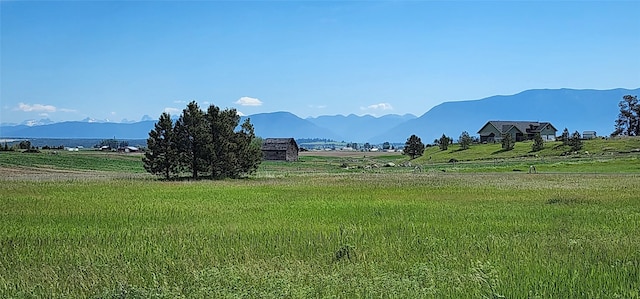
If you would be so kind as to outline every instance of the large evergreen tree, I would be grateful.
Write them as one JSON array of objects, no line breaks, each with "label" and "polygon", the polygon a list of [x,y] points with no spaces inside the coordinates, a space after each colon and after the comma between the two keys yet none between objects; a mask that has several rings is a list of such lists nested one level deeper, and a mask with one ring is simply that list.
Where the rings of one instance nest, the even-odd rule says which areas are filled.
[{"label": "large evergreen tree", "polygon": [[262,159],[262,153],[261,148],[262,142],[256,138],[253,126],[247,117],[241,126],[241,130],[236,133],[236,142],[238,146],[239,159],[237,173],[234,173],[234,177],[243,174],[250,174],[256,171]]},{"label": "large evergreen tree", "polygon": [[620,112],[616,120],[615,125],[615,131],[610,135],[615,136],[621,135],[634,136],[640,136],[640,104],[636,96],[629,95],[625,95],[619,103]]},{"label": "large evergreen tree", "polygon": [[208,148],[208,160],[212,178],[231,177],[236,177],[238,172],[236,170],[240,162],[238,156],[241,149],[237,143],[234,130],[238,125],[240,118],[235,109],[227,109],[222,111],[217,107],[212,104],[208,109],[206,115],[208,130],[211,142]]},{"label": "large evergreen tree", "polygon": [[174,130],[177,148],[179,154],[178,158],[180,169],[190,171],[193,179],[198,178],[199,173],[207,171],[207,153],[208,136],[206,130],[205,116],[203,112],[199,107],[195,101],[191,101],[183,111],[176,124]]},{"label": "large evergreen tree", "polygon": [[145,169],[150,173],[157,175],[161,175],[168,179],[177,172],[177,155],[175,141],[174,142],[173,122],[168,113],[162,113],[153,130],[149,132],[149,137],[147,140],[147,150],[143,159]]},{"label": "large evergreen tree", "polygon": [[408,155],[413,159],[423,154],[425,149],[425,145],[423,144],[421,140],[418,136],[414,134],[409,137],[406,142],[403,150],[403,154]]}]

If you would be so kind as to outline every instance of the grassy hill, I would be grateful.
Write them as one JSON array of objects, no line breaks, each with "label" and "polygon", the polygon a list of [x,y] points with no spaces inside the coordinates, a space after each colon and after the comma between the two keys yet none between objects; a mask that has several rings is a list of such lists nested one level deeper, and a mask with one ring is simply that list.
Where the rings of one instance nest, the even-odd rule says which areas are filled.
[{"label": "grassy hill", "polygon": [[[451,145],[448,150],[442,151],[436,146],[428,147],[423,156],[412,160],[398,153],[332,152],[308,152],[301,154],[299,163],[288,163],[263,161],[254,177],[277,177],[295,175],[310,175],[326,173],[356,173],[360,172],[393,173],[414,172],[417,165],[424,171],[471,172],[497,172],[528,171],[530,165],[536,165],[538,172],[625,173],[640,173],[640,137],[625,138],[585,140],[582,151],[563,156],[570,149],[559,142],[547,142],[543,151],[531,152],[531,142],[518,142],[512,151],[501,151],[501,144],[477,144],[464,151],[457,145]],[[152,178],[144,171],[141,154],[126,154],[88,150],[78,152],[56,151],[44,151],[40,153],[0,152],[0,169],[12,176],[56,177],[60,175],[60,171],[75,172],[74,176],[117,175],[133,175]],[[391,163],[398,167],[383,167]],[[452,158],[459,162],[451,163]],[[73,174],[64,173],[68,176]]]},{"label": "grassy hill", "polygon": [[[442,151],[436,146],[428,147],[425,151],[422,157],[415,159],[415,163],[443,162],[447,162],[453,159],[460,161],[470,161],[500,159],[516,158],[521,157],[558,157],[570,151],[569,146],[563,146],[561,142],[546,142],[543,150],[536,152],[531,151],[532,145],[532,141],[516,142],[514,149],[510,151],[502,151],[501,143],[491,144],[478,144],[472,145],[468,150],[461,150],[460,146],[456,144],[449,146],[448,150]],[[583,140],[583,149],[573,156],[613,155],[635,151],[640,151],[640,137],[629,137],[625,138]]]}]

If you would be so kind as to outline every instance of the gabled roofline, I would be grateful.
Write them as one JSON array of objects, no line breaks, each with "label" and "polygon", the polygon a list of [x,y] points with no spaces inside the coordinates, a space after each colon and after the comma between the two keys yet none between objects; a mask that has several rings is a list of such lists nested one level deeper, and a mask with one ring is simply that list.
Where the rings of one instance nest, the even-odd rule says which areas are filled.
[{"label": "gabled roofline", "polygon": [[[549,122],[522,121],[500,121],[490,120],[476,133],[479,134],[484,130],[485,130],[488,125],[491,125],[494,129],[502,134],[509,131],[514,127],[518,130],[517,131],[523,134],[529,134],[528,128],[526,131],[522,131],[517,124],[521,125],[525,123],[531,124],[534,123],[539,124],[538,128],[537,130],[541,131],[549,126],[557,132],[559,130]],[[505,130],[502,130],[502,127],[498,128],[495,123],[504,123],[509,127]]]},{"label": "gabled roofline", "polygon": [[494,127],[496,126],[492,124],[493,121],[488,121],[477,133],[477,134],[481,134],[480,133],[483,129],[489,125],[493,126],[498,132],[502,132],[502,130],[497,128],[498,127]]},{"label": "gabled roofline", "polygon": [[558,129],[549,122],[546,122],[544,126],[541,126],[543,127],[539,130],[541,131],[548,126],[549,126],[555,130],[557,133]]}]

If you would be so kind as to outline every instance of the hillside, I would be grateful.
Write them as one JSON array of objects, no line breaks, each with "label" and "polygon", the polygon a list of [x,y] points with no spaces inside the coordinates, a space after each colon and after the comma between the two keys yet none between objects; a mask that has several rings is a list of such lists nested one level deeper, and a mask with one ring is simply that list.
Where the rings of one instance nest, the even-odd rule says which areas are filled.
[{"label": "hillside", "polygon": [[[453,159],[460,161],[473,161],[482,160],[505,159],[524,157],[536,157],[540,158],[549,157],[559,157],[570,150],[569,146],[563,146],[561,142],[545,142],[544,149],[537,152],[531,152],[532,141],[516,142],[514,149],[510,151],[502,151],[501,144],[475,144],[466,150],[461,150],[458,144],[451,145],[447,150],[440,150],[438,146],[431,146],[426,149],[422,157],[416,158],[413,162],[417,164],[438,163],[447,162]],[[618,155],[628,153],[640,153],[640,137],[626,137],[622,138],[583,140],[583,149],[571,157],[581,157],[588,156],[593,157]]]},{"label": "hillside", "polygon": [[489,120],[539,121],[549,121],[558,129],[559,133],[566,127],[572,132],[577,130],[581,133],[586,130],[594,130],[601,136],[607,136],[614,130],[614,123],[619,111],[618,104],[624,95],[640,93],[640,89],[629,90],[625,89],[601,90],[575,90],[569,89],[545,90],[529,90],[512,96],[495,96],[479,100],[452,102],[446,102],[436,106],[418,118],[410,120],[376,136],[370,141],[381,142],[386,140],[395,141],[401,136],[406,136],[404,140],[412,134],[420,136],[424,142],[430,142],[444,134],[452,137],[456,140],[462,131],[468,131],[472,136],[477,135],[477,131]]}]

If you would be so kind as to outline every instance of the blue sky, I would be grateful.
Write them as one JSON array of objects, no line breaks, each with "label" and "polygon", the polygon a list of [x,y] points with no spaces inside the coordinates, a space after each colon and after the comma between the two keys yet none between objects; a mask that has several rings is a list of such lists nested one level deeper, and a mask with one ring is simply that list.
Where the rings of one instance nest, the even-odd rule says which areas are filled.
[{"label": "blue sky", "polygon": [[475,99],[501,94],[514,94],[528,89],[547,88],[603,89],[620,88],[639,88],[640,81],[640,1],[624,1],[306,1],[0,1],[1,59],[0,123],[19,123],[25,120],[47,118],[56,121],[85,119],[140,120],[144,114],[156,119],[164,111],[179,113],[188,101],[195,100],[204,108],[210,104],[236,109],[246,115],[264,112],[289,111],[301,117],[342,114],[422,114],[441,102]]}]

